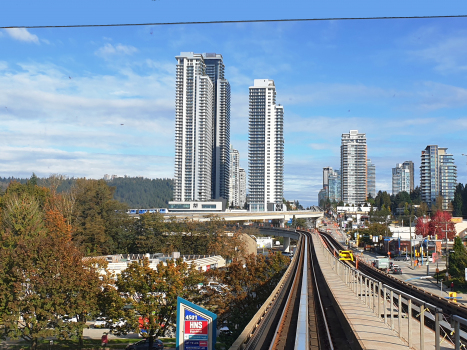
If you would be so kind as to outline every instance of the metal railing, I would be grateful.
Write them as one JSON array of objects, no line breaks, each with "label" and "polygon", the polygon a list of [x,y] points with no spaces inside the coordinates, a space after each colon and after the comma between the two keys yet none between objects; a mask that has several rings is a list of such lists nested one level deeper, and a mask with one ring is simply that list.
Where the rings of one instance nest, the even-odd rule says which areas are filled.
[{"label": "metal railing", "polygon": [[[326,253],[327,261],[335,272],[358,298],[369,308],[392,330],[396,332],[401,339],[405,339],[411,348],[414,342],[413,329],[413,319],[419,321],[420,331],[420,350],[424,350],[425,343],[430,340],[425,338],[430,332],[425,332],[425,318],[434,324],[435,335],[434,341],[436,350],[440,350],[441,338],[441,332],[446,333],[445,329],[439,324],[443,317],[442,309],[394,288],[364,274],[360,271],[339,260],[337,256],[328,249],[321,236],[319,235],[322,250]],[[455,336],[455,343],[456,349],[460,349],[460,323],[467,326],[467,320],[457,316],[453,316],[453,325]],[[407,332],[406,339],[402,336],[404,327],[406,327]],[[407,324],[403,326],[404,320],[407,319]],[[395,319],[397,319],[397,327],[395,327]]]},{"label": "metal railing", "polygon": [[454,330],[454,334],[455,338],[454,342],[456,350],[460,350],[461,346],[460,337],[460,324],[467,326],[467,319],[461,317],[453,314],[452,318],[452,322],[451,324]]}]

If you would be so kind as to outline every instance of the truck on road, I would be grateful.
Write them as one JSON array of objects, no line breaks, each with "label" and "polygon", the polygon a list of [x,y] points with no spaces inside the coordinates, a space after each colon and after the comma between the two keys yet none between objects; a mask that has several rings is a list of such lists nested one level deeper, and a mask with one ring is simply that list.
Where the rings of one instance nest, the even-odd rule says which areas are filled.
[{"label": "truck on road", "polygon": [[381,270],[388,270],[389,268],[389,259],[388,257],[384,257],[378,256],[374,261],[374,267]]}]

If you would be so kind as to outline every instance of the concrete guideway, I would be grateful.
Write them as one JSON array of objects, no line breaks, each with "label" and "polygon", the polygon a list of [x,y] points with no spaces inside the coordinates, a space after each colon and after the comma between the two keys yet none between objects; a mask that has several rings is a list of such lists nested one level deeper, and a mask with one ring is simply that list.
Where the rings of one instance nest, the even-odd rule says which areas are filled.
[{"label": "concrete guideway", "polygon": [[295,216],[296,219],[301,218],[312,218],[316,219],[324,216],[324,213],[320,211],[304,210],[303,211],[267,212],[195,212],[171,212],[163,215],[166,220],[172,217],[191,219],[198,221],[209,221],[212,216],[218,217],[227,221],[238,221],[261,220],[280,220],[287,221]]},{"label": "concrete guideway", "polygon": [[[376,288],[379,293],[375,294],[375,286],[366,282],[363,285],[361,275],[352,274],[352,277],[360,278],[358,284],[346,273],[352,269],[343,270],[345,266],[333,257],[323,246],[320,237],[313,235],[313,241],[315,245],[315,250],[320,262],[320,266],[325,275],[328,286],[335,298],[336,302],[341,309],[342,315],[348,321],[351,332],[355,335],[355,348],[370,349],[409,349],[407,341],[410,329],[410,337],[411,347],[417,349],[435,349],[435,343],[436,335],[432,330],[422,325],[415,318],[410,318],[410,328],[409,327],[409,318],[405,317],[397,318],[395,322],[393,317],[388,323],[388,315],[396,315],[401,309],[390,302],[394,292],[390,293],[391,298],[387,298],[390,291],[384,290],[386,297],[382,300],[380,286]],[[440,338],[441,345],[440,349],[450,349],[454,348],[452,344]],[[420,328],[423,328],[423,344],[420,344]],[[385,315],[384,319],[376,315],[381,313]]]}]

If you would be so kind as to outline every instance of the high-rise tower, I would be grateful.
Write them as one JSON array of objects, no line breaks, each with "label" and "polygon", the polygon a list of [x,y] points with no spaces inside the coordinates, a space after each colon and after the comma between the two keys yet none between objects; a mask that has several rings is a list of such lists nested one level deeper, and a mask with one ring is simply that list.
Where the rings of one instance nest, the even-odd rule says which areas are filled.
[{"label": "high-rise tower", "polygon": [[367,153],[366,134],[358,134],[358,130],[350,130],[349,134],[342,134],[341,145],[341,182],[342,202],[350,204],[357,204],[366,202],[368,192],[367,185]]},{"label": "high-rise tower", "polygon": [[401,192],[406,191],[404,192],[410,193],[413,189],[413,162],[409,161],[400,164],[396,164],[396,168],[392,168],[392,195],[396,195]]},{"label": "high-rise tower", "polygon": [[367,159],[367,196],[371,195],[372,199],[376,197],[376,171],[375,164],[371,162],[371,159]]},{"label": "high-rise tower", "polygon": [[229,199],[229,167],[230,163],[229,159],[230,153],[229,149],[230,143],[230,85],[224,76],[224,72],[225,68],[222,55],[213,53],[207,53],[203,55],[206,66],[206,73],[210,78],[213,84],[214,99],[214,108],[213,113],[214,119],[213,132],[213,142],[212,187],[212,199],[220,198]]},{"label": "high-rise tower", "polygon": [[199,54],[191,52],[182,52],[177,58],[176,81],[176,109],[175,132],[175,176],[174,201],[203,201],[220,197],[228,199],[229,177],[230,103],[230,85],[224,78],[224,66],[221,55],[215,54]]},{"label": "high-rise tower", "polygon": [[283,138],[283,107],[276,104],[276,88],[273,80],[263,79],[254,79],[254,86],[249,88],[249,152],[248,156],[249,162],[249,170],[248,174],[249,182],[249,191],[248,200],[251,211],[281,210],[282,206],[283,192],[284,139]]},{"label": "high-rise tower", "polygon": [[442,196],[442,206],[443,210],[449,210],[449,205],[454,199],[455,190],[457,182],[457,168],[454,163],[453,155],[447,153],[447,148],[440,148],[436,145],[429,145],[422,151],[421,156],[420,176],[421,178],[421,199],[430,206],[435,203],[438,196]]},{"label": "high-rise tower", "polygon": [[240,156],[238,150],[233,149],[232,144],[230,147],[230,174],[229,181],[230,185],[229,192],[229,206],[238,207],[240,202],[240,173],[239,175],[240,167]]}]

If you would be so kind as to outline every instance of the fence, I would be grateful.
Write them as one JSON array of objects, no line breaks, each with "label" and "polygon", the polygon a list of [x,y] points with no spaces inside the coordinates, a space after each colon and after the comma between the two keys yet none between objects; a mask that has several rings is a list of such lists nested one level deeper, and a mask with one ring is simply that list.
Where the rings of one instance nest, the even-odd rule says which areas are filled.
[{"label": "fence", "polygon": [[[362,273],[356,269],[339,260],[335,253],[331,253],[327,248],[321,236],[318,237],[321,244],[321,249],[325,252],[326,259],[336,273],[357,297],[394,331],[396,331],[401,339],[405,339],[408,343],[409,347],[413,347],[416,339],[413,334],[414,330],[413,318],[419,322],[419,332],[420,350],[424,350],[425,344],[434,340],[435,349],[439,350],[441,343],[441,331],[445,334],[444,338],[449,335],[441,324],[443,318],[442,309],[394,288],[383,283]],[[467,325],[467,320],[457,316],[453,316],[453,325],[455,336],[454,342],[457,349],[460,349],[460,324]],[[425,331],[425,321],[430,322],[434,327],[434,339],[427,339],[433,333]],[[395,319],[397,319],[397,323],[395,326]]]}]

